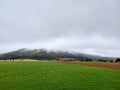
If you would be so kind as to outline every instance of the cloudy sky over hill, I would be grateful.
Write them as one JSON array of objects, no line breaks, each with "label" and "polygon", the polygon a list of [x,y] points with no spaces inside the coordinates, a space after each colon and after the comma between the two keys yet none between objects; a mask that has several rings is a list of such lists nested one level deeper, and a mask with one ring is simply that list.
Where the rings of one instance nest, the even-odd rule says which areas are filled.
[{"label": "cloudy sky over hill", "polygon": [[92,54],[107,56],[120,56],[120,0],[0,0],[0,53],[1,53],[22,48],[43,48],[50,49],[65,50],[81,52],[85,53]]}]

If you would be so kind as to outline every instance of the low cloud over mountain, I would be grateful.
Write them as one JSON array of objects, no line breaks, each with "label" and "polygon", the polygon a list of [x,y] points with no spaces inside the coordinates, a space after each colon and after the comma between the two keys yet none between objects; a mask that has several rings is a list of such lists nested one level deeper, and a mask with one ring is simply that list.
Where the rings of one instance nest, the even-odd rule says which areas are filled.
[{"label": "low cloud over mountain", "polygon": [[120,38],[120,24],[119,26],[120,20],[120,0],[19,0],[21,1],[13,0],[1,0],[0,3],[0,51],[1,53],[10,51],[25,47],[25,48],[29,48],[33,49],[38,48],[45,48],[49,50],[53,49],[57,50],[61,50],[72,51],[81,52],[91,54],[107,56],[120,56]]}]

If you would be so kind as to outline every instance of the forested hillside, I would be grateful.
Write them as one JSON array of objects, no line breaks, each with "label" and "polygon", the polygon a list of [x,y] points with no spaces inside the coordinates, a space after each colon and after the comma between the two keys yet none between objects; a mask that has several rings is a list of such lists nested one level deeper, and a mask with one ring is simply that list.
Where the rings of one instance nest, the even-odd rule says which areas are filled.
[{"label": "forested hillside", "polygon": [[46,60],[54,60],[60,58],[74,58],[74,60],[90,61],[95,60],[110,60],[114,58],[103,57],[92,55],[85,54],[81,53],[73,53],[62,51],[48,51],[44,49],[39,49],[31,50],[27,49],[23,48],[25,49],[21,49],[14,51],[6,53],[0,55],[0,59],[2,60],[2,59],[6,60],[11,59],[15,60],[13,59],[31,59]]}]

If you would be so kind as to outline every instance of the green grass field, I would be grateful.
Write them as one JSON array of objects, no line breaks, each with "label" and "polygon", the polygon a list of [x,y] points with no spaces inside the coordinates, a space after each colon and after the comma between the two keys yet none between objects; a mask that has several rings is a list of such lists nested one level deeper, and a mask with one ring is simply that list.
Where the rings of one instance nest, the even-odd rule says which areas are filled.
[{"label": "green grass field", "polygon": [[86,67],[78,65],[71,65],[58,63],[52,62],[0,62],[0,90],[120,90],[120,71],[118,70],[102,69],[100,68]]}]

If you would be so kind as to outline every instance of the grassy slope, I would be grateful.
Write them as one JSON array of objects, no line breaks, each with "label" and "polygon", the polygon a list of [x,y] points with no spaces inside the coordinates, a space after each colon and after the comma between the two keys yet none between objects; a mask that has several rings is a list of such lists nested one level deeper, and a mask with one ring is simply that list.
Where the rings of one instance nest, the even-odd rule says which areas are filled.
[{"label": "grassy slope", "polygon": [[69,65],[56,63],[50,62],[0,62],[0,90],[120,90],[120,71],[115,70],[103,69],[89,67],[85,67],[77,65]]}]

